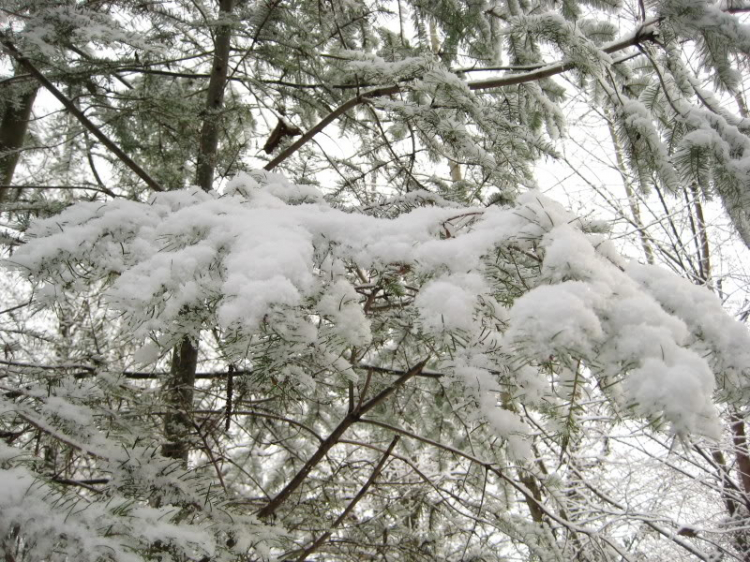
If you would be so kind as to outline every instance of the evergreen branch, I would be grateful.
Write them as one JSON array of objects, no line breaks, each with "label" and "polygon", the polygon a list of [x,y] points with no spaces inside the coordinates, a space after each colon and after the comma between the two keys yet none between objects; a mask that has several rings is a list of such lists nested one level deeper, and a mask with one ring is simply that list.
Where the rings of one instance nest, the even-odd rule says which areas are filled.
[{"label": "evergreen branch", "polygon": [[106,455],[94,450],[84,443],[76,442],[71,438],[60,433],[43,422],[36,419],[21,411],[15,411],[14,413],[31,425],[43,433],[49,436],[57,441],[91,456],[91,457],[103,460],[112,460]]},{"label": "evergreen branch", "polygon": [[[235,410],[232,415],[239,416],[245,415],[253,417],[257,417],[284,422],[304,430],[310,434],[321,443],[325,440],[315,430],[304,424],[296,420],[285,417],[284,416],[250,410]],[[218,411],[208,411],[208,413],[221,413]],[[203,412],[199,410],[193,413],[199,413]]]},{"label": "evergreen branch", "polygon": [[118,146],[97,126],[76,107],[74,103],[49,81],[34,65],[27,57],[22,54],[4,33],[0,30],[0,44],[5,52],[14,59],[41,84],[88,130],[125,165],[139,177],[152,189],[159,192],[164,191],[163,187],[156,181]]},{"label": "evergreen branch", "polygon": [[[84,378],[95,375],[98,369],[106,372],[106,368],[80,364],[58,365],[48,365],[5,360],[0,360],[0,365],[30,369],[51,370],[74,370],[81,371],[75,378]],[[122,376],[127,379],[140,380],[156,380],[171,374],[166,371],[147,372],[143,371],[123,371]],[[409,371],[363,364],[353,366],[353,368],[400,377],[404,376]],[[229,371],[209,371],[195,373],[196,379],[220,379],[229,377]],[[446,374],[431,371],[421,371],[413,376],[418,377],[440,379]],[[232,376],[252,375],[255,371],[247,369],[236,369],[232,372]],[[31,301],[0,311],[1,315],[30,305]]]},{"label": "evergreen branch", "polygon": [[[0,190],[14,188],[12,189],[25,190],[30,189],[53,190],[83,190],[99,192],[112,196],[117,196],[107,187],[102,188],[94,186],[72,185],[67,186],[65,185],[0,185]],[[34,147],[37,148],[46,148],[44,147]]]},{"label": "evergreen branch", "polygon": [[53,477],[50,481],[59,484],[82,487],[92,492],[99,494],[104,491],[95,487],[95,485],[104,485],[109,483],[110,479],[106,478],[102,478],[83,480],[76,480],[59,477]]},{"label": "evergreen branch", "polygon": [[[345,102],[326,116],[299,139],[284,150],[276,157],[264,166],[265,170],[271,171],[295,153],[332,122],[351,109],[372,99],[396,94],[404,90],[401,86],[391,86],[378,88],[369,92],[365,92]],[[485,80],[466,82],[467,87],[473,91],[479,91],[488,90],[542,80],[570,70],[577,66],[573,61],[564,60],[537,69],[530,72],[511,74],[497,78]],[[655,37],[656,31],[654,27],[658,20],[654,19],[645,23],[633,33],[617,42],[611,43],[601,50],[606,53],[611,54],[638,45]]]}]

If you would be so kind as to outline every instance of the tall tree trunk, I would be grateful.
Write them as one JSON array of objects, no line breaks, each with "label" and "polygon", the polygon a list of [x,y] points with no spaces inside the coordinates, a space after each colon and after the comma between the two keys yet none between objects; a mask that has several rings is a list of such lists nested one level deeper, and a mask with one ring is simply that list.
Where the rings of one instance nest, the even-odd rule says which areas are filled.
[{"label": "tall tree trunk", "polygon": [[[227,80],[232,30],[230,16],[233,9],[234,0],[219,0],[219,18],[221,22],[216,28],[214,55],[199,143],[195,183],[206,191],[211,190],[214,176],[221,124],[220,114],[223,108],[224,92]],[[198,356],[198,340],[185,336],[173,353],[172,365],[169,379],[165,385],[165,398],[170,410],[165,419],[165,434],[166,442],[162,448],[162,454],[167,457],[180,460],[186,464],[191,446],[190,437],[193,430],[192,417],[195,378]]]},{"label": "tall tree trunk", "polygon": [[[0,122],[0,203],[8,199],[14,174],[26,135],[33,105],[39,86],[34,80],[24,84],[25,89],[17,98],[8,100]],[[16,76],[24,72],[18,64],[15,72]]]},{"label": "tall tree trunk", "polygon": [[743,493],[750,499],[750,454],[748,450],[748,445],[745,428],[745,423],[743,418],[740,414],[735,412],[730,417],[731,427],[735,451],[736,465]]},{"label": "tall tree trunk", "polygon": [[210,190],[213,182],[221,123],[220,114],[223,107],[224,94],[227,80],[232,30],[231,22],[226,21],[233,9],[234,0],[219,0],[219,18],[225,18],[221,25],[217,26],[215,37],[215,49],[212,70],[208,88],[206,106],[203,116],[203,121],[200,139],[200,148],[197,159],[196,178],[196,184],[206,191]]}]

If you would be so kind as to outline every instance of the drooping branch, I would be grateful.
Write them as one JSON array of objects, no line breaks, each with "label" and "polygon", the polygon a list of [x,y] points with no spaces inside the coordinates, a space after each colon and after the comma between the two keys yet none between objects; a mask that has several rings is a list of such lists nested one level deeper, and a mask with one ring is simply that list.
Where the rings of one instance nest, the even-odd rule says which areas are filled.
[{"label": "drooping branch", "polygon": [[326,127],[342,115],[351,109],[371,99],[395,94],[401,90],[397,85],[392,87],[380,88],[359,95],[349,100],[330,113],[299,139],[284,150],[276,157],[263,168],[269,171],[275,168],[295,153]]},{"label": "drooping branch", "polygon": [[16,414],[25,421],[38,430],[59,442],[67,446],[80,451],[94,458],[106,460],[110,460],[106,452],[99,451],[85,443],[77,441],[73,438],[58,431],[47,423],[36,419],[28,414],[17,410]]},{"label": "drooping branch", "polygon": [[164,188],[133,160],[96,125],[77,108],[74,103],[47,79],[28,58],[21,53],[4,33],[0,31],[0,44],[5,52],[14,59],[45,88],[90,132],[110,151],[124,164],[147,184],[153,191],[164,191]]}]

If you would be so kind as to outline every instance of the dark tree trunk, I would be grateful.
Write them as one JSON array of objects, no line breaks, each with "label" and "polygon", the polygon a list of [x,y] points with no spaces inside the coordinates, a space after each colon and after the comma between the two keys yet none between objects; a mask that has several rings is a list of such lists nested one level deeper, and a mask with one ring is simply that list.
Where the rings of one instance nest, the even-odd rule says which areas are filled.
[{"label": "dark tree trunk", "polygon": [[[33,105],[39,86],[35,81],[28,81],[23,91],[13,99],[8,100],[0,122],[0,203],[9,199],[14,173],[20,156],[20,152],[25,140]],[[17,66],[16,75],[23,71]]]},{"label": "dark tree trunk", "polygon": [[166,400],[169,409],[165,419],[165,433],[167,441],[162,448],[162,454],[167,457],[187,462],[190,445],[190,436],[192,432],[192,411],[195,377],[198,356],[197,347],[189,338],[185,337],[179,346],[174,349],[171,370],[168,381],[165,386]]},{"label": "dark tree trunk", "polygon": [[[216,28],[214,55],[202,125],[196,171],[196,184],[206,191],[211,189],[214,177],[221,125],[220,113],[223,107],[224,93],[227,81],[230,48],[232,35],[232,26],[229,20],[233,7],[234,0],[219,0],[219,17],[225,21]],[[173,354],[172,366],[169,381],[165,384],[166,401],[171,411],[165,419],[165,431],[166,443],[162,448],[162,454],[167,457],[181,460],[186,464],[191,446],[192,421],[195,375],[197,367],[198,349],[198,341],[185,336]]]},{"label": "dark tree trunk", "polygon": [[[216,164],[216,157],[218,146],[221,123],[220,115],[223,108],[224,94],[227,81],[232,30],[230,22],[225,23],[217,27],[215,38],[215,46],[213,62],[202,126],[200,138],[200,149],[197,156],[196,179],[196,184],[208,192],[212,187]],[[232,11],[234,0],[219,0],[219,18],[228,18]]]}]

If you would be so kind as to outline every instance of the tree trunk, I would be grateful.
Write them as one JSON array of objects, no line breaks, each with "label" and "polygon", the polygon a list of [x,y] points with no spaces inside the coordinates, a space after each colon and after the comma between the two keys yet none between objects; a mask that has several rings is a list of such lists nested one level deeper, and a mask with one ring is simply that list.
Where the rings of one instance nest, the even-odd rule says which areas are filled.
[{"label": "tree trunk", "polygon": [[[207,192],[212,188],[221,123],[220,114],[223,107],[224,93],[227,80],[232,30],[230,22],[225,21],[216,29],[214,56],[205,109],[200,139],[200,149],[197,157],[196,178],[196,184]],[[219,0],[219,18],[226,18],[232,13],[234,0]]]},{"label": "tree trunk", "polygon": [[[223,107],[224,93],[227,79],[232,30],[229,17],[233,9],[234,0],[219,0],[219,17],[221,24],[216,27],[214,55],[202,125],[196,171],[196,184],[206,191],[211,189],[215,170],[219,136],[221,126],[220,113]],[[186,464],[191,446],[190,437],[193,430],[192,421],[195,376],[198,356],[198,340],[185,336],[173,353],[172,365],[169,379],[165,386],[165,399],[170,409],[169,413],[165,418],[165,432],[166,442],[162,448],[162,454],[167,457],[180,460]]]},{"label": "tree trunk", "polygon": [[730,417],[731,427],[735,452],[736,464],[740,482],[742,486],[742,491],[746,496],[750,497],[750,457],[745,429],[745,425],[743,417],[737,413],[733,413]]},{"label": "tree trunk", "polygon": [[174,348],[170,375],[165,387],[168,412],[165,418],[165,434],[167,442],[162,446],[162,454],[167,457],[187,463],[188,456],[190,449],[190,435],[193,429],[192,424],[192,411],[194,391],[195,375],[197,366],[198,348],[188,337],[184,337],[178,347]]},{"label": "tree trunk", "polygon": [[[0,203],[8,199],[14,174],[26,135],[33,105],[39,86],[35,81],[30,81],[24,85],[25,89],[17,98],[8,100],[0,122]],[[23,72],[19,64],[17,65],[15,74],[18,75]]]}]

